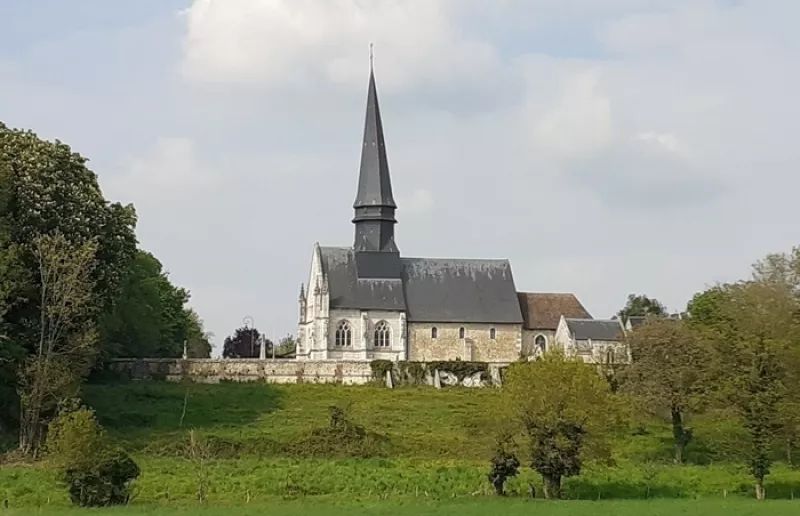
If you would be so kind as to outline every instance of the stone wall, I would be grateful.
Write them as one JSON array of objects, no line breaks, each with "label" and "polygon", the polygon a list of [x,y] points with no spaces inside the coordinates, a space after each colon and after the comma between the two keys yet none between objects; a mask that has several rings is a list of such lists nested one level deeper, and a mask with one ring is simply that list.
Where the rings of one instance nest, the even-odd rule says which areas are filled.
[{"label": "stone wall", "polygon": [[[409,361],[424,362],[455,360],[483,362],[512,362],[518,359],[521,348],[521,325],[507,324],[428,323],[408,323],[408,357]],[[431,337],[434,326],[437,330],[437,338]],[[463,326],[465,337],[460,339],[460,330]],[[491,329],[495,329],[495,339],[491,338]]]},{"label": "stone wall", "polygon": [[[308,362],[289,360],[251,359],[118,359],[109,363],[109,369],[121,379],[140,380],[174,381],[189,380],[202,383],[218,383],[222,381],[280,383],[339,383],[349,385],[366,384],[372,380],[372,367],[370,362],[348,362],[338,361]],[[459,380],[455,375],[444,370],[440,371],[439,382],[441,386],[461,385],[467,387],[476,387],[498,385],[501,381],[501,370],[508,366],[509,362],[486,363],[486,375],[472,375]],[[428,373],[422,383],[436,386],[435,375]],[[398,362],[391,362],[397,366]]]},{"label": "stone wall", "polygon": [[109,368],[121,377],[126,379],[179,381],[185,378],[193,381],[207,383],[217,383],[221,381],[258,381],[270,383],[326,383],[365,384],[371,380],[372,372],[369,362],[303,362],[291,360],[229,359],[121,359],[110,362]]}]

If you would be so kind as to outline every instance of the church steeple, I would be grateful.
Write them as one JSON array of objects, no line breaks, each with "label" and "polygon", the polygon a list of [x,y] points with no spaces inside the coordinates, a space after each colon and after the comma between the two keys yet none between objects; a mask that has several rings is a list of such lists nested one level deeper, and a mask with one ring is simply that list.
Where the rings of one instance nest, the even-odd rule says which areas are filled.
[{"label": "church steeple", "polygon": [[355,227],[354,251],[360,252],[378,252],[399,253],[394,238],[394,230],[396,205],[393,197],[381,117],[372,62],[372,49],[370,44],[370,72],[366,113],[357,196],[354,204],[355,216],[353,220]]}]

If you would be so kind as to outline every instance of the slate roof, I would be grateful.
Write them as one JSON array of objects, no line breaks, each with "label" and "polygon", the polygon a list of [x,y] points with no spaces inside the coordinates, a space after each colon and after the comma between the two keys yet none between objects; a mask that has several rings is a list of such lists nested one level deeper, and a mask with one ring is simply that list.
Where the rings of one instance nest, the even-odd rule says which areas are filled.
[{"label": "slate roof", "polygon": [[524,328],[531,330],[556,330],[562,315],[567,318],[592,319],[592,317],[573,293],[542,293],[520,292],[518,297],[524,322]]},{"label": "slate roof", "polygon": [[321,247],[323,270],[328,279],[331,308],[345,308],[383,310],[406,310],[408,322],[445,322],[522,324],[522,317],[510,265],[507,260],[442,259],[422,258],[401,258],[402,269],[401,280],[359,279],[353,250],[348,248]]},{"label": "slate roof", "polygon": [[403,286],[401,279],[358,279],[357,269],[354,252],[351,248],[328,247],[321,247],[323,273],[328,279],[330,302],[330,308],[344,308],[398,311],[406,311],[406,304]]},{"label": "slate roof", "polygon": [[570,332],[576,340],[597,340],[616,341],[621,339],[623,330],[619,320],[607,320],[585,319],[565,318],[567,326]]}]

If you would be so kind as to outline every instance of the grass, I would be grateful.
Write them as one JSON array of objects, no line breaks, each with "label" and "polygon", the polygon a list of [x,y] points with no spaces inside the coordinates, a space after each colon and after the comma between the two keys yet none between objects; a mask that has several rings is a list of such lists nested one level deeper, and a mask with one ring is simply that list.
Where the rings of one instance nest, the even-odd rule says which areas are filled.
[{"label": "grass", "polygon": [[[392,504],[404,505],[396,514],[451,514],[490,514],[500,510],[513,515],[531,507],[519,499],[493,500],[486,477],[493,438],[493,409],[499,397],[496,389],[457,389],[350,387],[331,385],[200,384],[132,383],[86,386],[85,397],[109,432],[133,453],[142,470],[133,507],[116,512],[135,515],[140,507],[158,507],[162,514],[177,514],[180,507],[197,509],[197,468],[176,451],[190,428],[219,444],[223,453],[208,465],[208,498],[213,507],[236,507],[225,515],[249,514],[246,507],[268,507],[271,514],[299,514],[302,507],[326,507],[318,514],[387,514]],[[565,495],[572,500],[593,500],[595,504],[569,503],[577,515],[597,507],[619,514],[690,514],[698,502],[672,502],[664,499],[716,498],[716,507],[735,506],[729,514],[750,514],[757,508],[744,500],[752,495],[752,484],[740,460],[741,436],[734,422],[705,417],[694,420],[695,440],[687,451],[690,464],[678,467],[670,464],[671,432],[665,423],[644,419],[636,430],[613,438],[614,467],[588,463],[580,476],[565,480]],[[359,424],[388,438],[390,445],[385,458],[301,458],[288,452],[287,444],[302,442],[314,428],[325,425],[330,405],[346,406],[352,402],[351,417]],[[11,506],[45,511],[68,508],[67,498],[50,471],[41,465],[0,467],[0,501],[8,499]],[[800,471],[777,465],[768,479],[767,494],[771,499],[791,499],[800,494]],[[531,481],[541,493],[540,479],[526,469],[508,485],[511,493],[523,498]],[[534,510],[547,514],[561,514],[563,504],[537,506]],[[776,516],[782,514],[787,504],[769,504]],[[656,512],[634,512],[644,507]],[[632,501],[611,504],[610,499]]]},{"label": "grass", "polygon": [[[374,501],[338,503],[322,500],[309,500],[268,504],[254,504],[231,507],[182,508],[178,507],[136,506],[91,511],[93,515],[107,515],[132,516],[136,515],[175,516],[201,515],[206,516],[253,516],[267,514],[274,516],[483,516],[494,514],[503,514],[507,516],[521,516],[533,514],[544,516],[678,516],[701,514],[708,516],[757,516],[765,514],[772,516],[788,516],[797,514],[797,503],[781,501],[758,502],[747,500],[658,500],[654,501],[554,502],[520,500],[480,499],[476,500],[455,500],[443,502],[396,502]],[[8,515],[75,516],[88,514],[86,510],[77,509],[65,510],[54,509],[18,510],[10,509]]]}]

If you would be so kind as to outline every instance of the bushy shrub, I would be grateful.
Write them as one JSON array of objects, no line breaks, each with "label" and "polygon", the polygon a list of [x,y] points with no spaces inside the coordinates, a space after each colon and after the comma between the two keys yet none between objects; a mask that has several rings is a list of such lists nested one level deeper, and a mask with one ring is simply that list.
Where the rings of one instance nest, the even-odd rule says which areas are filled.
[{"label": "bushy shrub", "polygon": [[97,421],[93,411],[83,408],[76,410],[63,412],[50,424],[46,444],[47,453],[52,465],[58,470],[60,479],[66,486],[73,504],[85,507],[94,507],[124,504],[129,501],[131,493],[131,483],[140,475],[140,469],[127,453],[112,446],[107,434]]},{"label": "bushy shrub", "polygon": [[293,455],[308,457],[340,457],[369,458],[383,455],[389,442],[386,437],[367,430],[362,426],[352,422],[349,416],[349,407],[343,408],[332,405],[329,409],[329,420],[327,426],[315,428],[307,438],[288,446],[286,451]]}]

